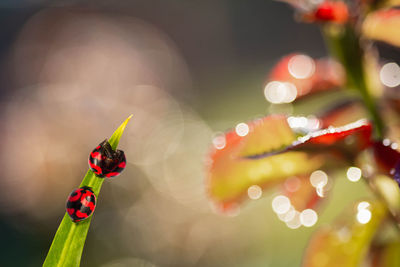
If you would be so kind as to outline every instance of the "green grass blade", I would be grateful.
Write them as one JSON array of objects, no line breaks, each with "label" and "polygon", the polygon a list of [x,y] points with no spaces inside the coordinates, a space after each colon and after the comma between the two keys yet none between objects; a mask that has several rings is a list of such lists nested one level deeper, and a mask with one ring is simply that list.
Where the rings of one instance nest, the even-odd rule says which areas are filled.
[{"label": "green grass blade", "polygon": [[[56,233],[44,263],[43,267],[70,267],[79,266],[84,245],[91,221],[93,216],[81,222],[77,223],[72,222],[72,221],[66,212],[64,217]],[[98,177],[90,170],[88,170],[80,186],[87,186],[91,187],[97,198],[98,196],[104,179]],[[132,115],[126,119],[113,134],[109,140],[111,147],[115,150],[127,124],[132,116]]]}]

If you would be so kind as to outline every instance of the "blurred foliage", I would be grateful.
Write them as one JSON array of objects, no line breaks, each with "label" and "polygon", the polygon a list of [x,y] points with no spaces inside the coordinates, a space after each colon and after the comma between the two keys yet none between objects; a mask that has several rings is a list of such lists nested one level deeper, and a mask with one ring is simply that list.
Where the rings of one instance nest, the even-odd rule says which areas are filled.
[{"label": "blurred foliage", "polygon": [[[303,262],[303,266],[317,266],[321,267],[326,266],[360,266],[368,252],[370,243],[386,215],[386,209],[384,204],[377,202],[373,203],[367,202],[360,202],[345,214],[339,217],[336,222],[327,227],[318,229],[314,234],[307,248]],[[372,219],[367,223],[359,218],[366,215]]]}]

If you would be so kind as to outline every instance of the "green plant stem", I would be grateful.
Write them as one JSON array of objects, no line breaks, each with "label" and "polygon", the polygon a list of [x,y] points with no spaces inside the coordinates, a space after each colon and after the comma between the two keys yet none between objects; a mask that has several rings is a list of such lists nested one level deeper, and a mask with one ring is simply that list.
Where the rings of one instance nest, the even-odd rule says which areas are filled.
[{"label": "green plant stem", "polygon": [[[328,25],[323,28],[323,35],[326,41],[328,48],[333,56],[342,64],[346,73],[347,82],[347,86],[351,89],[358,91],[363,100],[365,106],[373,122],[375,138],[380,139],[384,138],[384,123],[378,111],[377,106],[370,92],[365,65],[365,51],[361,43],[359,34],[356,31],[354,25],[347,25],[344,27],[340,26]],[[364,179],[370,189],[377,199],[381,200],[387,205],[391,219],[399,232],[400,234],[400,228],[398,220],[385,196],[386,192],[375,186],[373,181],[369,179]]]},{"label": "green plant stem", "polygon": [[326,41],[328,48],[333,56],[342,64],[346,73],[347,83],[347,87],[358,92],[362,98],[365,106],[369,114],[374,126],[374,134],[377,139],[382,139],[384,135],[384,124],[379,112],[376,104],[370,92],[365,65],[365,52],[360,40],[360,37],[357,33],[352,25],[340,26],[328,25],[323,27],[323,35]]}]

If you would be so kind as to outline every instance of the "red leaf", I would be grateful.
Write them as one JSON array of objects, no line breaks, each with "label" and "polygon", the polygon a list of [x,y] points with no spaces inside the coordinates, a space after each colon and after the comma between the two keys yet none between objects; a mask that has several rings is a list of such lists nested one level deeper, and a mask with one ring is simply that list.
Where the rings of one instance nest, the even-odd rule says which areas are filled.
[{"label": "red leaf", "polygon": [[349,101],[347,100],[340,103],[336,103],[334,106],[330,107],[324,111],[318,116],[322,125],[321,124],[321,128],[336,127],[344,125],[361,119],[366,117],[367,115],[365,108],[360,101],[351,100]]},{"label": "red leaf", "polygon": [[373,148],[375,161],[380,172],[394,179],[400,187],[400,153],[395,149],[399,145],[396,143],[392,143],[389,139],[385,139],[382,141],[378,141],[374,142]]},{"label": "red leaf", "polygon": [[[309,180],[309,176],[304,176],[302,177],[293,177],[286,180],[283,186],[283,194],[289,198],[293,207],[298,211],[301,211],[307,209],[315,209],[318,203],[322,200],[323,192],[319,195],[316,188],[311,184]],[[320,190],[323,190],[324,185]]]},{"label": "red leaf", "polygon": [[[343,159],[355,154],[370,145],[371,125],[365,121],[360,121],[338,128],[331,128],[309,134],[297,139],[293,131],[289,126],[286,117],[274,115],[245,124],[241,124],[249,131],[231,131],[218,138],[224,142],[216,142],[216,146],[212,150],[209,158],[207,188],[210,197],[221,211],[231,211],[237,208],[239,203],[247,197],[247,190],[252,186],[257,186],[261,189],[283,182],[286,178],[296,176],[305,176],[325,165],[337,164],[344,161],[332,160],[332,156],[339,156],[331,151],[344,151],[345,157],[341,155]],[[347,144],[350,137],[354,139],[352,144]]]},{"label": "red leaf", "polygon": [[397,183],[400,187],[400,153],[396,149],[392,148],[393,144],[397,145],[396,143],[391,143],[388,139],[384,139],[386,140],[374,142],[374,155],[377,165],[381,172],[393,178]]},{"label": "red leaf", "polygon": [[[361,120],[336,128],[332,127],[323,130],[312,132],[300,138],[289,146],[279,151],[266,152],[262,154],[247,156],[247,158],[262,158],[290,151],[321,151],[328,152],[326,149],[332,148],[340,146],[344,153],[358,152],[370,146],[371,144],[372,125],[365,120]],[[347,140],[349,144],[341,144]],[[355,139],[356,142],[352,142],[353,140],[347,138]],[[350,143],[354,143],[351,147]]]},{"label": "red leaf", "polygon": [[378,166],[384,174],[388,175],[393,174],[392,171],[396,166],[396,165],[400,160],[400,153],[396,150],[390,147],[392,143],[387,139],[383,140],[385,141],[378,141],[374,142],[373,147],[375,160]]},{"label": "red leaf", "polygon": [[[265,88],[265,93],[267,100],[273,103],[279,103],[292,102],[295,98],[299,99],[307,95],[323,91],[335,89],[344,84],[345,80],[343,71],[340,65],[335,61],[328,59],[323,59],[315,60],[305,55],[299,54],[291,54],[281,59],[274,67],[269,76],[270,83],[267,84]],[[285,98],[285,90],[291,93],[293,86],[296,90],[296,94],[293,98],[291,95]],[[270,90],[279,90],[279,97],[276,99],[272,98],[274,93]],[[280,88],[275,88],[277,82],[283,83]]]},{"label": "red leaf", "polygon": [[246,198],[248,188],[255,185],[261,188],[266,188],[281,182],[288,177],[299,175],[305,175],[319,168],[323,163],[323,157],[319,155],[308,155],[303,152],[290,152],[266,158],[253,160],[244,158],[250,155],[260,154],[265,151],[278,151],[289,146],[296,140],[296,136],[288,125],[286,117],[282,116],[274,115],[247,124],[249,129],[248,134],[241,136],[235,131],[231,131],[222,136],[216,138],[222,138],[225,144],[217,146],[212,149],[209,157],[210,163],[207,167],[207,190],[210,197],[217,206],[218,210],[223,211],[230,211],[237,208],[238,204]]},{"label": "red leaf", "polygon": [[357,134],[359,138],[357,139],[358,143],[357,149],[362,150],[366,148],[371,145],[371,138],[372,128],[371,124],[364,120],[359,120],[359,121],[345,125],[346,126],[338,127],[334,128],[334,127],[319,131],[311,133],[299,139],[299,142],[294,144],[293,148],[304,145],[309,144],[315,144],[319,145],[330,146],[342,141],[349,136],[353,136]]}]

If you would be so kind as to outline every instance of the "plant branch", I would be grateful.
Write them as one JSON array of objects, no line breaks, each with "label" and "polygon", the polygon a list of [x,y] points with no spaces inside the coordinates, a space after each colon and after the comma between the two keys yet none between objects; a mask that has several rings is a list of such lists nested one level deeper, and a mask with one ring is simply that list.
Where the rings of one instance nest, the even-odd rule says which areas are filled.
[{"label": "plant branch", "polygon": [[365,106],[374,124],[375,137],[378,139],[382,139],[384,135],[384,123],[378,111],[377,105],[371,94],[370,86],[367,80],[367,74],[365,68],[365,50],[362,46],[359,36],[352,25],[342,26],[328,25],[323,27],[323,35],[326,41],[328,48],[333,56],[337,58],[337,59],[343,66],[347,75],[347,86],[351,89],[358,91],[363,100]]},{"label": "plant branch", "polygon": [[[371,94],[370,86],[367,79],[367,75],[365,65],[365,50],[361,43],[359,34],[356,31],[354,25],[338,26],[332,25],[328,25],[323,28],[323,34],[330,52],[343,66],[347,75],[347,86],[353,90],[358,91],[373,122],[375,139],[383,139],[384,133],[384,124],[374,99]],[[384,202],[388,208],[390,216],[390,218],[400,233],[399,219],[390,203],[386,192],[376,185],[376,177],[371,177],[363,179],[366,183],[376,198]]]}]

